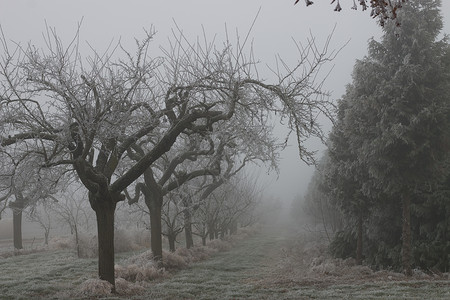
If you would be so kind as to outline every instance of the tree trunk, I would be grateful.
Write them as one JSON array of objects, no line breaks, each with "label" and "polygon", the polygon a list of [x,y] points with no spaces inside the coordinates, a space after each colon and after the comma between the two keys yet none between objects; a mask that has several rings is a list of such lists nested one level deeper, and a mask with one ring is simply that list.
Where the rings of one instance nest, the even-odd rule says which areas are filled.
[{"label": "tree trunk", "polygon": [[23,249],[22,238],[22,209],[20,208],[14,208],[13,211],[13,240],[14,248],[17,249]]},{"label": "tree trunk", "polygon": [[361,212],[360,212],[358,217],[357,232],[357,240],[356,257],[356,261],[357,265],[361,265],[362,263],[362,254],[363,240],[362,242],[363,236],[363,217]]},{"label": "tree trunk", "polygon": [[411,235],[410,212],[410,199],[409,195],[405,194],[402,200],[402,212],[403,216],[402,225],[402,264],[404,272],[406,276],[412,276],[411,261]]},{"label": "tree trunk", "polygon": [[115,203],[112,199],[94,199],[95,203],[95,207],[93,207],[95,211],[97,219],[98,251],[98,255],[99,279],[110,282],[113,286],[113,292],[115,292],[114,253],[114,225]]},{"label": "tree trunk", "polygon": [[151,244],[151,248],[155,262],[161,263],[163,258],[162,255],[162,226],[161,211],[162,207],[155,201],[150,201],[148,204],[146,200],[146,202],[150,212],[150,220]]},{"label": "tree trunk", "polygon": [[79,237],[78,232],[77,225],[75,222],[73,229],[74,227],[75,239],[76,249],[77,253],[77,257],[80,258],[81,258],[81,252],[79,242]]},{"label": "tree trunk", "polygon": [[176,235],[174,233],[170,232],[169,232],[168,236],[167,234],[169,244],[169,248],[170,252],[175,252],[176,249],[175,248]]},{"label": "tree trunk", "polygon": [[230,235],[236,234],[237,232],[238,227],[238,223],[236,220],[232,222],[230,226]]},{"label": "tree trunk", "polygon": [[184,227],[186,243],[186,248],[188,249],[192,248],[194,244],[193,240],[192,229],[192,222],[191,213],[189,209],[185,209],[184,212]]},{"label": "tree trunk", "polygon": [[206,246],[206,242],[208,234],[207,235],[206,228],[206,224],[204,223],[202,223],[201,235],[202,243],[203,246]]},{"label": "tree trunk", "polygon": [[44,236],[45,240],[44,241],[45,245],[48,245],[49,234],[50,232],[50,228],[45,228]]}]

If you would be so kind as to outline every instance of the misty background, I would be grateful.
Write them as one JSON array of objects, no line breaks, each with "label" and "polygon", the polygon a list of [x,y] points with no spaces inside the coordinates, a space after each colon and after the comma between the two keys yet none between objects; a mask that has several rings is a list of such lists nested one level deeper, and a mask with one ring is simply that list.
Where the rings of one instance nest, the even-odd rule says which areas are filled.
[{"label": "misty background", "polygon": [[[89,53],[90,46],[101,53],[107,50],[108,45],[119,40],[125,47],[133,45],[135,36],[138,40],[145,35],[145,30],[155,29],[157,33],[153,42],[153,51],[159,51],[158,46],[166,43],[174,28],[179,27],[188,38],[203,38],[203,33],[211,41],[214,37],[219,44],[226,39],[226,32],[232,41],[239,35],[242,43],[251,28],[249,38],[256,58],[264,65],[274,66],[277,54],[288,63],[297,61],[298,53],[294,42],[305,43],[312,38],[320,46],[324,45],[329,35],[333,33],[328,51],[340,51],[336,59],[329,63],[323,71],[323,75],[329,74],[323,89],[330,91],[331,99],[337,99],[344,93],[346,84],[351,81],[351,74],[355,60],[363,57],[367,52],[367,41],[372,38],[379,39],[383,30],[369,17],[370,11],[355,11],[349,8],[354,4],[351,0],[342,1],[343,10],[339,13],[333,11],[334,6],[330,5],[328,1],[315,1],[314,5],[306,7],[303,1],[294,6],[294,0],[276,1],[272,0],[220,1],[201,0],[183,1],[145,1],[141,0],[121,1],[117,0],[101,1],[86,1],[46,0],[42,1],[22,0],[9,1],[0,0],[0,25],[6,38],[24,45],[29,42],[36,45],[42,45],[43,40],[42,36],[48,26],[55,29],[59,36],[67,43],[73,38],[80,23],[80,43],[86,47],[84,53]],[[281,201],[284,207],[288,209],[292,200],[299,197],[305,192],[314,170],[314,166],[308,166],[299,158],[295,136],[291,136],[288,142],[288,146],[281,154],[278,173],[263,166],[254,166],[248,173],[258,176],[267,198]],[[444,21],[444,32],[450,32],[450,1],[443,1],[442,10]],[[308,143],[309,150],[318,150],[317,159],[326,147],[319,141],[311,139]],[[281,126],[276,126],[276,135],[283,141],[287,133],[286,129]],[[319,121],[327,133],[331,128],[331,122],[323,117]],[[261,77],[270,81],[272,75],[268,68],[261,68]]]}]

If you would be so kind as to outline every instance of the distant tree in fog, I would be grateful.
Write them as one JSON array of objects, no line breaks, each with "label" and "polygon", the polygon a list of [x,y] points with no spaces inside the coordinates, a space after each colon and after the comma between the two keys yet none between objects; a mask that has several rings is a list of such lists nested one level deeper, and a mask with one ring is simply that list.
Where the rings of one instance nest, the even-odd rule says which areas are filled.
[{"label": "distant tree in fog", "polygon": [[[313,227],[308,229],[321,235],[325,234],[326,238],[331,241],[335,234],[341,230],[342,230],[342,213],[338,208],[336,204],[333,200],[332,188],[336,186],[330,187],[328,180],[328,173],[331,166],[329,162],[329,158],[327,154],[325,154],[320,161],[314,174],[308,186],[308,188],[301,202],[302,204],[301,208],[303,211],[301,215],[305,214],[309,218],[308,223],[312,223]],[[309,224],[304,225],[309,227]]]},{"label": "distant tree in fog", "polygon": [[23,249],[22,240],[22,220],[23,212],[28,208],[32,209],[41,202],[46,200],[53,194],[57,192],[58,186],[62,180],[62,175],[57,168],[50,170],[40,168],[42,162],[39,157],[19,147],[8,153],[4,152],[0,150],[2,158],[2,167],[1,172],[2,184],[1,188],[3,193],[1,200],[5,201],[5,206],[9,207],[13,213],[13,240],[14,248],[19,249]]}]

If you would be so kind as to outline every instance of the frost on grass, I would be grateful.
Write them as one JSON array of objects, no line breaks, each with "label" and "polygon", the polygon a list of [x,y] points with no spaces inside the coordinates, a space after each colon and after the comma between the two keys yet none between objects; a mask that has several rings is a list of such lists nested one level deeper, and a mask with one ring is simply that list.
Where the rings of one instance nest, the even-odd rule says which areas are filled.
[{"label": "frost on grass", "polygon": [[[78,296],[87,297],[103,297],[108,296],[112,294],[112,285],[108,282],[103,280],[97,279],[88,279],[81,284],[79,288]],[[115,282],[116,286],[116,290],[117,294],[122,295],[134,295],[141,294],[145,291],[145,287],[139,284],[130,282],[123,278],[117,278]]]},{"label": "frost on grass", "polygon": [[123,260],[120,264],[115,265],[115,274],[116,278],[120,278],[129,282],[141,283],[167,277],[169,272],[171,273],[186,268],[189,264],[198,262],[209,258],[214,254],[218,252],[230,250],[235,240],[239,240],[247,237],[257,232],[253,229],[247,229],[232,237],[228,237],[223,240],[214,240],[209,242],[207,246],[195,246],[190,249],[182,248],[178,248],[174,253],[163,250],[163,261],[162,268],[158,268],[153,258],[151,249]]},{"label": "frost on grass", "polygon": [[217,239],[209,242],[208,247],[214,249],[218,250],[219,252],[228,251],[232,248],[231,242],[218,239]]},{"label": "frost on grass", "polygon": [[157,269],[155,261],[154,263],[153,256],[151,250],[148,250],[142,253],[128,258],[122,262],[122,265],[115,265],[115,274],[116,278],[121,278],[131,282],[138,282],[156,280],[154,279],[165,277],[166,273],[164,269]]},{"label": "frost on grass", "polygon": [[57,236],[52,238],[49,240],[49,248],[55,250],[75,249],[75,242],[73,238],[61,236]]},{"label": "frost on grass", "polygon": [[112,285],[108,282],[103,280],[97,279],[88,279],[81,284],[79,288],[79,294],[83,296],[92,297],[101,297],[111,295],[112,289]]},{"label": "frost on grass", "polygon": [[171,270],[180,270],[186,268],[188,264],[187,260],[183,257],[175,253],[164,251],[163,252],[163,266],[168,269]]},{"label": "frost on grass", "polygon": [[141,294],[145,292],[145,287],[136,283],[134,283],[130,282],[123,278],[117,278],[115,282],[116,286],[116,290],[118,294],[123,295],[132,295]]},{"label": "frost on grass", "polygon": [[121,278],[130,282],[136,282],[149,281],[164,277],[166,275],[164,269],[158,269],[152,264],[139,265],[135,264],[134,264],[124,266],[120,265],[115,265],[115,274],[116,278]]},{"label": "frost on grass", "polygon": [[48,245],[44,245],[39,242],[29,245],[24,245],[24,249],[15,249],[12,244],[6,246],[0,247],[0,258],[6,258],[16,256],[20,256],[43,252],[51,250],[62,250],[72,248],[74,244],[72,243],[70,238],[60,237],[55,237],[50,240]]},{"label": "frost on grass", "polygon": [[327,243],[316,239],[307,235],[289,239],[279,252],[279,257],[271,266],[266,278],[259,280],[259,283],[263,285],[316,285],[327,286],[337,284],[351,284],[372,283],[376,282],[381,283],[399,282],[421,280],[445,280],[447,275],[443,274],[434,276],[425,273],[419,270],[415,270],[412,278],[407,278],[404,274],[395,272],[388,270],[374,271],[369,266],[363,265],[357,265],[355,259],[337,259],[330,256],[327,250]]},{"label": "frost on grass", "polygon": [[189,249],[185,248],[179,248],[174,252],[178,255],[184,258],[184,259],[188,264],[197,262],[205,260],[211,257],[213,254],[219,252],[217,251],[219,250],[208,247],[201,246],[197,246]]},{"label": "frost on grass", "polygon": [[238,239],[244,239],[252,236],[261,232],[262,229],[261,224],[255,224],[255,225],[244,227],[238,229],[238,233],[234,237]]}]

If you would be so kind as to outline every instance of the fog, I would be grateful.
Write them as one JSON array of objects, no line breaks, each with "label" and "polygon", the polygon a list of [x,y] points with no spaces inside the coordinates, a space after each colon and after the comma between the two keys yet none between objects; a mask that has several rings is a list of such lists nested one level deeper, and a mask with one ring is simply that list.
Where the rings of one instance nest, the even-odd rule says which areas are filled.
[{"label": "fog", "polygon": [[[293,40],[305,43],[306,39],[312,36],[318,45],[323,45],[329,35],[334,31],[329,50],[341,50],[338,56],[323,71],[324,75],[331,70],[323,89],[330,91],[332,99],[337,99],[343,94],[346,84],[350,82],[354,60],[366,55],[367,41],[373,37],[378,38],[381,34],[381,29],[369,15],[370,11],[351,10],[352,1],[342,1],[343,10],[338,13],[333,11],[333,6],[327,1],[317,1],[307,8],[302,1],[294,6],[293,1],[253,0],[240,1],[236,0],[226,1],[195,0],[191,1],[120,1],[116,0],[100,1],[79,1],[49,0],[43,1],[21,0],[10,1],[0,0],[0,22],[3,32],[7,38],[22,44],[29,42],[39,45],[43,43],[42,35],[47,25],[56,30],[63,40],[70,41],[81,22],[80,37],[99,52],[105,51],[111,42],[120,40],[125,46],[134,44],[134,37],[139,38],[144,37],[144,31],[153,27],[157,32],[154,42],[154,51],[158,50],[158,45],[165,43],[173,28],[180,27],[187,37],[195,38],[204,34],[210,39],[216,38],[218,44],[224,39],[226,30],[232,38],[238,32],[242,40],[247,34],[255,18],[257,19],[249,35],[256,56],[263,64],[273,65],[277,53],[288,62],[294,62],[298,54]],[[289,146],[281,154],[279,173],[269,170],[265,166],[255,167],[268,197],[276,198],[288,203],[295,197],[304,193],[314,168],[300,161],[295,140],[293,136],[289,141]],[[443,1],[443,8],[445,23],[444,32],[450,32],[450,1]],[[308,141],[309,148],[318,151],[317,158],[325,147],[318,140]],[[284,139],[287,130],[280,126],[275,130],[280,139]],[[325,118],[320,119],[325,131],[330,131],[331,123]],[[261,72],[261,77],[270,79],[271,73],[267,70]]]},{"label": "fog", "polygon": [[[6,205],[0,221],[0,257],[0,298],[58,299],[103,297],[117,291],[117,297],[140,299],[240,299],[250,294],[252,299],[330,299],[356,297],[418,298],[449,299],[448,270],[429,275],[419,270],[409,279],[392,269],[380,272],[370,269],[369,265],[356,265],[355,260],[331,257],[328,246],[330,240],[324,220],[307,228],[307,218],[297,214],[296,219],[290,218],[291,202],[303,197],[315,169],[301,160],[294,131],[287,141],[287,147],[281,152],[278,166],[272,169],[263,164],[252,164],[243,172],[247,177],[234,177],[235,186],[216,190],[206,202],[195,203],[188,197],[168,193],[163,204],[163,217],[159,216],[158,224],[149,222],[150,206],[132,207],[124,200],[108,218],[112,225],[104,231],[96,230],[96,217],[87,200],[84,186],[79,194],[63,189],[53,205],[66,203],[71,219],[64,218],[62,210],[45,211],[51,220],[50,242],[43,246],[44,227],[23,215],[23,237],[25,247],[12,248],[12,210]],[[146,37],[146,32],[156,30],[150,49],[150,56],[158,56],[171,35],[181,32],[188,39],[214,41],[220,47],[228,37],[232,43],[245,43],[260,63],[259,76],[270,83],[274,76],[270,69],[275,67],[278,54],[287,65],[296,65],[300,56],[295,43],[306,44],[311,42],[321,48],[330,40],[327,52],[336,54],[335,59],[324,66],[317,80],[326,80],[322,90],[329,92],[331,100],[337,103],[351,79],[354,62],[367,54],[367,42],[372,38],[379,39],[383,30],[369,15],[371,11],[352,10],[353,0],[341,0],[342,12],[335,12],[331,1],[314,0],[314,5],[306,7],[304,2],[266,0],[224,1],[198,0],[185,1],[111,0],[40,0],[0,0],[0,34],[26,49],[28,43],[45,48],[45,36],[54,31],[67,46],[79,32],[81,54],[106,53],[119,42],[126,49],[134,49],[136,41]],[[307,150],[316,151],[316,160],[320,159],[325,147],[319,139],[306,140]],[[274,133],[282,143],[288,135],[287,126],[274,117]],[[216,214],[215,205],[231,215],[221,228],[217,218],[211,222],[210,216]],[[443,0],[444,32],[450,32],[450,1]],[[155,244],[148,231],[164,227],[156,236],[164,238],[158,255],[152,248]],[[323,115],[317,119],[327,135],[333,123]],[[253,180],[246,181],[249,177],[258,178],[259,189],[253,189]],[[96,240],[103,235],[109,237],[110,244]],[[98,257],[103,257],[103,271],[100,266]],[[110,268],[104,273],[105,261]],[[70,203],[84,204],[75,208]],[[116,281],[116,290],[109,283]],[[41,204],[35,209],[46,209]],[[188,233],[192,241],[189,247]],[[101,276],[107,273],[110,279]],[[324,214],[320,203],[322,219]]]}]

